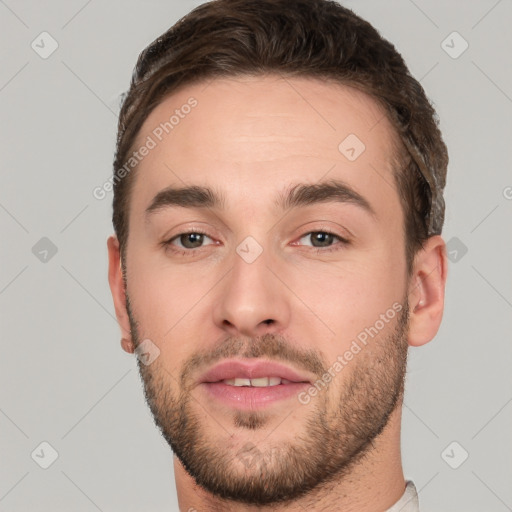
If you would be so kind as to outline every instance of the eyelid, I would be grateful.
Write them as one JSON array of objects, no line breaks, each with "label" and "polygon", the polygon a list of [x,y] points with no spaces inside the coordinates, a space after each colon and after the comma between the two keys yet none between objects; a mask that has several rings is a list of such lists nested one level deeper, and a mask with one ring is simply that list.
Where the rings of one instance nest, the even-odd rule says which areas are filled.
[{"label": "eyelid", "polygon": [[[170,238],[166,238],[163,243],[166,246],[175,245],[171,243],[178,239],[183,235],[194,234],[200,234],[210,239],[215,243],[215,239],[205,231],[200,228],[190,228],[192,229],[182,231],[174,235]],[[191,249],[179,246],[175,246],[181,249],[183,249],[190,252],[196,250],[201,249],[204,245],[194,249]],[[212,244],[206,244],[209,245],[214,245]]]},{"label": "eyelid", "polygon": [[306,232],[298,238],[300,239],[305,237],[306,236],[316,233],[325,233],[333,236],[344,242],[348,243],[349,241],[347,238],[331,230],[327,229],[315,229]]},{"label": "eyelid", "polygon": [[328,246],[321,247],[316,247],[312,245],[307,245],[299,244],[295,242],[291,245],[298,245],[308,247],[312,249],[317,250],[317,252],[327,252],[336,250],[340,249],[340,246],[348,246],[351,242],[350,240],[331,230],[327,228],[328,229],[316,229],[308,231],[301,235],[297,240],[299,241],[303,238],[315,233],[323,233],[328,234],[339,240],[337,241],[338,242]]},{"label": "eyelid", "polygon": [[331,234],[349,243],[354,237],[353,233],[343,225],[330,219],[318,219],[320,220],[306,222],[297,227],[295,231],[299,233],[302,237],[308,234],[322,232]]},{"label": "eyelid", "polygon": [[[175,234],[171,237],[166,237],[161,244],[164,248],[184,256],[197,254],[210,245],[219,245],[219,242],[205,230],[199,227],[192,227],[188,228],[184,227],[181,231]],[[318,253],[325,253],[340,250],[351,244],[351,238],[340,234],[329,227],[321,226],[317,227],[306,231],[302,231],[301,235],[294,239],[299,241],[306,236],[316,233],[325,233],[335,237],[338,241],[332,245],[316,247],[312,245],[308,245],[300,244],[292,241],[291,245],[304,247],[308,247]],[[210,239],[212,243],[193,248],[187,248],[173,243],[183,235],[192,234],[194,233],[200,234]]]},{"label": "eyelid", "polygon": [[200,220],[193,220],[185,222],[176,225],[171,229],[166,230],[162,236],[162,244],[184,234],[193,233],[197,233],[205,235],[213,239],[219,239],[218,230],[208,222],[204,222]]},{"label": "eyelid", "polygon": [[301,224],[294,229],[295,232],[307,234],[313,232],[327,232],[349,241],[354,239],[354,233],[349,228],[342,224],[331,219],[322,218],[312,221],[308,221]]}]

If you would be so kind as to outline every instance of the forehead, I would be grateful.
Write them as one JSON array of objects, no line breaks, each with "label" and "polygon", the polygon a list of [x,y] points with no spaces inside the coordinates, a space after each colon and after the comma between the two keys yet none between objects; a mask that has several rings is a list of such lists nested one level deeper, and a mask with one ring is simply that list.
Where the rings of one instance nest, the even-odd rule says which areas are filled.
[{"label": "forehead", "polygon": [[238,191],[235,199],[265,195],[276,189],[283,190],[286,184],[317,181],[323,177],[340,178],[362,192],[365,188],[380,187],[385,196],[393,192],[394,184],[391,167],[391,159],[396,135],[383,109],[374,98],[352,87],[308,78],[287,78],[272,76],[221,79],[186,86],[168,97],[148,116],[138,135],[135,148],[143,147],[151,138],[151,149],[137,166],[132,197],[135,206],[142,210],[158,191],[172,184],[181,186],[198,184]]}]

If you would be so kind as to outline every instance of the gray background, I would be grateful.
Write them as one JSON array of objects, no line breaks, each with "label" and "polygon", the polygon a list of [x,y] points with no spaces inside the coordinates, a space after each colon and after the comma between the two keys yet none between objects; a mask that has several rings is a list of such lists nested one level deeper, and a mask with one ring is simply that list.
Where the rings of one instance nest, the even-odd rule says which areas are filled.
[{"label": "gray background", "polygon": [[[0,0],[0,64],[1,154],[0,224],[2,231],[0,294],[2,345],[0,364],[0,511],[177,511],[171,451],[154,426],[144,401],[135,359],[120,350],[120,337],[107,280],[106,240],[111,231],[111,195],[100,202],[91,193],[110,176],[120,95],[127,87],[138,52],[201,1],[46,1]],[[415,480],[423,511],[512,511],[512,340],[511,234],[512,192],[511,153],[512,76],[510,67],[512,4],[510,0],[450,1],[402,0],[392,1],[345,1],[395,44],[437,108],[450,155],[445,234],[451,254],[445,316],[437,338],[427,346],[411,349],[403,422],[403,457],[406,477]],[[51,41],[37,36],[45,30],[58,42],[58,49],[45,60],[30,46],[34,40],[48,52]],[[44,440],[58,452],[58,459],[46,470],[37,465],[52,460]],[[463,40],[454,35],[442,42],[455,30],[470,44],[465,53],[453,58],[463,47]],[[46,236],[58,251],[53,255],[48,241]]]}]

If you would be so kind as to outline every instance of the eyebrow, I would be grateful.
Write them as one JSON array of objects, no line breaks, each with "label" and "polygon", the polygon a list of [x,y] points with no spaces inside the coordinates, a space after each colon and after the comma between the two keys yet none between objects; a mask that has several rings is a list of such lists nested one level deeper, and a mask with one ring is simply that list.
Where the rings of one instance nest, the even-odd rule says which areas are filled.
[{"label": "eyebrow", "polygon": [[[278,195],[274,203],[277,207],[285,210],[317,204],[334,202],[354,204],[372,216],[377,216],[369,201],[347,184],[339,180],[333,180],[310,184],[301,183],[294,185]],[[195,185],[183,187],[170,186],[158,192],[144,213],[147,221],[155,212],[171,207],[223,209],[225,204],[224,196],[208,186],[199,186]]]}]

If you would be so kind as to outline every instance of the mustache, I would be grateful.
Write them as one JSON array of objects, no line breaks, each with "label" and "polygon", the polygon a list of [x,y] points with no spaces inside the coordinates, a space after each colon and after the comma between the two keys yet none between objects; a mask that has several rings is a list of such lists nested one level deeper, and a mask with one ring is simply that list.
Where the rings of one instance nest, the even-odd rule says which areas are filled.
[{"label": "mustache", "polygon": [[290,364],[296,368],[320,376],[326,373],[328,366],[325,362],[325,357],[317,350],[302,350],[288,341],[281,335],[273,333],[268,333],[254,338],[244,337],[234,337],[230,336],[222,339],[215,344],[213,348],[207,351],[197,351],[185,362],[180,378],[182,387],[185,388],[192,376],[202,369],[206,369],[216,363],[229,358],[263,358]]}]

